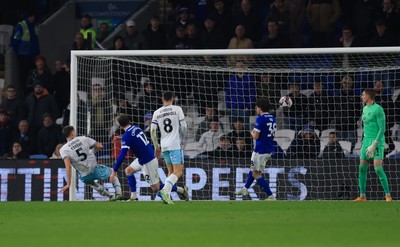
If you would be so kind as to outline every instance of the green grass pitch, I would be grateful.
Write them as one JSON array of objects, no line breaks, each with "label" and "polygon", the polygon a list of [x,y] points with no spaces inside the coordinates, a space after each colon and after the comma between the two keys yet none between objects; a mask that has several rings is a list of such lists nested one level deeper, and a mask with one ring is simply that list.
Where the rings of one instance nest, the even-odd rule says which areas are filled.
[{"label": "green grass pitch", "polygon": [[213,202],[177,202],[173,205],[165,205],[159,202],[0,202],[0,246],[52,246],[56,247],[65,246],[223,246],[346,246],[356,247],[379,246],[400,246],[400,203],[370,202],[363,203],[323,201],[303,201],[253,202],[249,201],[237,202]]}]

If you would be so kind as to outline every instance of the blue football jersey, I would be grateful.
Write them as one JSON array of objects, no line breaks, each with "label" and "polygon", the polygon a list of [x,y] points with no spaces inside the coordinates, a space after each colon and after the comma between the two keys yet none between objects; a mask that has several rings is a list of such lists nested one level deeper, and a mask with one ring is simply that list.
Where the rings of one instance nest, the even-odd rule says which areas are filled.
[{"label": "blue football jersey", "polygon": [[139,127],[135,126],[130,126],[126,131],[122,137],[121,144],[121,151],[118,158],[116,163],[113,169],[117,171],[129,150],[133,153],[135,157],[137,157],[140,164],[143,165],[149,162],[155,158],[154,154],[154,150],[150,142],[147,138],[145,134]]},{"label": "blue football jersey", "polygon": [[254,129],[255,131],[259,132],[259,137],[256,141],[254,151],[260,154],[270,153],[274,152],[274,144],[273,140],[275,135],[276,127],[276,120],[274,116],[270,114],[264,114],[262,115],[257,117]]},{"label": "blue football jersey", "polygon": [[141,164],[145,164],[149,162],[155,158],[154,154],[154,150],[150,142],[147,138],[145,134],[139,127],[135,126],[132,126],[127,129],[122,138],[121,145],[121,150],[126,148],[130,150],[139,160],[140,165]]}]

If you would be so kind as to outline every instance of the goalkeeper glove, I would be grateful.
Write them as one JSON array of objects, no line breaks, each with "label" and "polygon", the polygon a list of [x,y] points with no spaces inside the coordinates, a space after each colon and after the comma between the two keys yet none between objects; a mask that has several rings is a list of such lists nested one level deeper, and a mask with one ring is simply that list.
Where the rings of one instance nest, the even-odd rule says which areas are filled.
[{"label": "goalkeeper glove", "polygon": [[372,145],[369,146],[366,150],[366,154],[369,158],[373,158],[374,156],[375,150],[378,143],[377,141],[374,141]]}]

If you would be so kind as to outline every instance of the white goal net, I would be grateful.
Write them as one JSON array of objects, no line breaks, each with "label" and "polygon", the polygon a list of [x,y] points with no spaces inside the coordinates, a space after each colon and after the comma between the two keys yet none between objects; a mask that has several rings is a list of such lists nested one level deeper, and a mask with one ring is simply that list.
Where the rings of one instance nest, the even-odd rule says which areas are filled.
[{"label": "white goal net", "polygon": [[[398,198],[399,170],[396,165],[400,151],[399,121],[400,89],[400,48],[330,48],[324,49],[223,50],[123,51],[72,51],[71,68],[72,87],[70,124],[75,126],[79,135],[90,136],[104,145],[104,150],[97,153],[99,163],[112,167],[118,155],[120,129],[115,120],[119,114],[128,114],[133,122],[149,134],[149,120],[155,110],[161,106],[161,94],[166,91],[174,92],[177,104],[183,108],[188,126],[188,134],[184,142],[185,164],[184,176],[178,181],[178,185],[187,185],[192,200],[262,200],[266,197],[255,184],[249,189],[250,197],[235,196],[234,192],[243,187],[248,173],[253,142],[250,133],[256,120],[255,101],[258,97],[266,97],[272,106],[270,112],[277,117],[276,148],[273,157],[268,163],[264,175],[279,200],[328,200],[349,199],[358,195],[357,179],[362,133],[361,113],[362,107],[361,94],[364,89],[375,88],[377,102],[385,109],[387,125],[384,167],[388,177],[393,198]],[[384,193],[372,166],[368,175],[367,194],[370,199],[383,199]],[[73,200],[101,198],[79,182],[70,195]],[[157,200],[140,174],[136,174],[139,200]],[[121,168],[118,174],[123,183],[124,193],[130,193]],[[166,168],[160,160],[160,179],[165,180]],[[125,160],[124,167],[132,161],[131,157]],[[175,194],[173,200],[180,200]]]}]

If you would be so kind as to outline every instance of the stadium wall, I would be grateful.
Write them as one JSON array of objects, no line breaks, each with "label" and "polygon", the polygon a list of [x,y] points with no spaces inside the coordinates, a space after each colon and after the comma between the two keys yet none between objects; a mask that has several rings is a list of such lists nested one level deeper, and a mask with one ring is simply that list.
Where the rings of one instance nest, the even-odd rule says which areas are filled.
[{"label": "stadium wall", "polygon": [[[280,200],[344,200],[356,197],[358,193],[357,181],[359,160],[355,159],[337,160],[275,160],[268,165],[265,171],[266,177],[270,182],[271,188]],[[0,169],[0,190],[1,201],[63,201],[68,200],[68,194],[57,193],[65,185],[65,169],[62,160],[1,160]],[[248,160],[206,160],[190,160],[185,163],[185,182],[188,187],[192,200],[242,200],[241,196],[236,198],[233,193],[235,189],[243,187],[248,171]],[[386,159],[384,168],[387,174],[392,191],[392,195],[395,199],[399,199],[398,187],[400,175],[396,165],[400,163],[400,159]],[[384,195],[378,179],[371,164],[367,188],[367,197],[372,200],[382,200]],[[151,200],[155,197],[141,175],[137,173],[139,200]],[[77,200],[87,199],[104,200],[100,195],[94,193],[89,196],[83,183],[79,182],[78,187]],[[256,185],[254,190],[249,190],[251,198],[247,200],[263,200],[264,194],[259,191]],[[165,180],[164,170],[160,168],[160,179]],[[104,183],[106,187],[113,193],[111,184]],[[124,191],[129,192],[128,188],[125,184]],[[179,200],[176,194],[173,200]],[[122,178],[122,170],[118,175]]]}]

